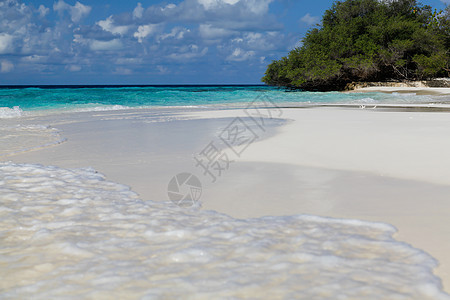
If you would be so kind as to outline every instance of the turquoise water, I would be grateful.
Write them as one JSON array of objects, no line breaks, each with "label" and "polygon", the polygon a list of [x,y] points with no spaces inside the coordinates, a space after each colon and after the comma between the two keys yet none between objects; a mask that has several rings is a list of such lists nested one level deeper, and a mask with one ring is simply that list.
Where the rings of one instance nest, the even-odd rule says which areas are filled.
[{"label": "turquoise water", "polygon": [[330,92],[326,93],[314,92],[294,92],[267,86],[148,86],[144,87],[10,87],[0,87],[0,106],[3,110],[16,108],[25,111],[56,109],[71,109],[114,106],[137,107],[160,106],[191,106],[214,105],[226,105],[247,103],[259,99],[263,95],[272,102],[280,104],[305,104],[376,103],[422,103],[439,102],[439,97],[419,96],[412,94],[355,93]]}]

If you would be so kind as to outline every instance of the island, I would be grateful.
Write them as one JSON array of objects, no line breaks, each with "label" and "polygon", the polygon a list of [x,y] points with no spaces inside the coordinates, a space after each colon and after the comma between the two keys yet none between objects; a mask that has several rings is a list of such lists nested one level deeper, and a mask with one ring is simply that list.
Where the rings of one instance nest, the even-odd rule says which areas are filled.
[{"label": "island", "polygon": [[[450,76],[450,5],[440,11],[414,0],[385,1],[371,0],[336,1],[323,15],[321,24],[309,30],[301,42],[301,46],[294,49],[287,56],[273,62],[268,66],[262,81],[269,85],[312,91],[350,90],[356,87],[366,85],[371,82],[387,82],[392,86],[397,82],[404,85],[406,82],[419,81],[426,86],[449,87],[449,81],[444,78]],[[442,77],[445,80],[435,80]]]}]

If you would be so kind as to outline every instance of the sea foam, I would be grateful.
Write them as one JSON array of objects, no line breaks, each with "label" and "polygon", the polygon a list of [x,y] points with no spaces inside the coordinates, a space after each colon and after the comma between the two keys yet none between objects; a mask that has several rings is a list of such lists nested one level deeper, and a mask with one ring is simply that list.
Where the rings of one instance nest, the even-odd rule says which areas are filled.
[{"label": "sea foam", "polygon": [[34,150],[60,144],[66,141],[66,138],[62,137],[59,130],[50,126],[35,124],[26,125],[20,124],[15,125],[0,125],[0,158],[16,154]]},{"label": "sea foam", "polygon": [[5,119],[21,117],[23,113],[23,110],[18,106],[14,106],[13,108],[5,107],[0,107],[0,119]]},{"label": "sea foam", "polygon": [[0,298],[60,298],[76,299],[83,298],[169,298],[198,299],[218,298],[319,299],[450,299],[442,290],[440,280],[431,273],[437,262],[425,253],[392,238],[395,228],[389,225],[352,220],[344,220],[302,215],[287,217],[268,217],[253,219],[237,219],[212,211],[179,208],[170,202],[143,201],[126,186],[107,181],[103,175],[92,169],[80,169],[68,170],[55,167],[28,164],[0,163]]}]

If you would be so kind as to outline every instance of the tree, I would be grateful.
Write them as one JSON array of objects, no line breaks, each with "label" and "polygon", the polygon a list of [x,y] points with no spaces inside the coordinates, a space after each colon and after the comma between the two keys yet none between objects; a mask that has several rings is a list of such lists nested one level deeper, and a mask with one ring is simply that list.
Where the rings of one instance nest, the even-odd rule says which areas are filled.
[{"label": "tree", "polygon": [[323,14],[321,27],[309,30],[302,41],[304,45],[291,51],[288,56],[270,64],[262,81],[270,85],[285,86],[310,90],[342,90],[349,82],[356,81],[406,80],[432,78],[438,76],[447,76],[449,71],[450,11],[448,6],[445,12],[438,12],[430,7],[421,5],[415,0],[348,0],[337,1]]}]

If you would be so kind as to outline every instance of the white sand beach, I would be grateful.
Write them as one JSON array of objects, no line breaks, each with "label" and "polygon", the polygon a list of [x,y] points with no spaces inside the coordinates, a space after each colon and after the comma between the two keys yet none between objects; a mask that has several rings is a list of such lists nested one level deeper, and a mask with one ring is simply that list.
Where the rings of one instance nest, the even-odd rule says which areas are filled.
[{"label": "white sand beach", "polygon": [[[254,217],[265,215],[308,214],[385,222],[396,226],[398,230],[396,237],[426,251],[439,260],[440,264],[435,273],[442,278],[446,288],[450,288],[450,227],[447,222],[450,211],[448,196],[450,192],[450,160],[448,156],[450,148],[450,115],[446,113],[379,111],[371,109],[359,109],[316,108],[312,109],[283,109],[283,116],[294,121],[280,129],[277,135],[254,145],[245,152],[242,161],[254,163],[246,168],[250,174],[265,173],[251,177],[258,188],[247,186],[237,191],[230,202],[217,201],[204,203],[205,208],[215,209],[237,217]],[[227,193],[227,185],[232,186],[249,179],[243,173],[238,180],[230,177],[216,196]],[[247,209],[235,210],[244,202]]]},{"label": "white sand beach", "polygon": [[395,93],[415,93],[418,95],[450,95],[450,88],[423,87],[390,87],[375,86],[371,87],[358,88],[350,92],[374,92]]},{"label": "white sand beach", "polygon": [[440,262],[434,273],[441,278],[445,291],[450,292],[450,227],[448,223],[450,212],[450,114],[446,112],[435,112],[401,109],[316,107],[312,108],[291,108],[274,111],[273,120],[266,120],[263,130],[258,131],[258,139],[247,146],[214,183],[195,164],[193,157],[218,137],[229,124],[239,115],[244,121],[247,116],[242,109],[228,110],[175,110],[159,111],[133,110],[78,113],[29,118],[28,123],[47,124],[59,129],[66,142],[55,146],[0,158],[17,163],[37,163],[65,168],[91,167],[104,174],[108,180],[128,185],[144,200],[167,201],[167,184],[174,175],[183,171],[197,174],[203,182],[202,209],[219,211],[236,218],[253,218],[265,216],[284,216],[302,214],[390,223],[397,228],[396,238],[428,253]]}]

